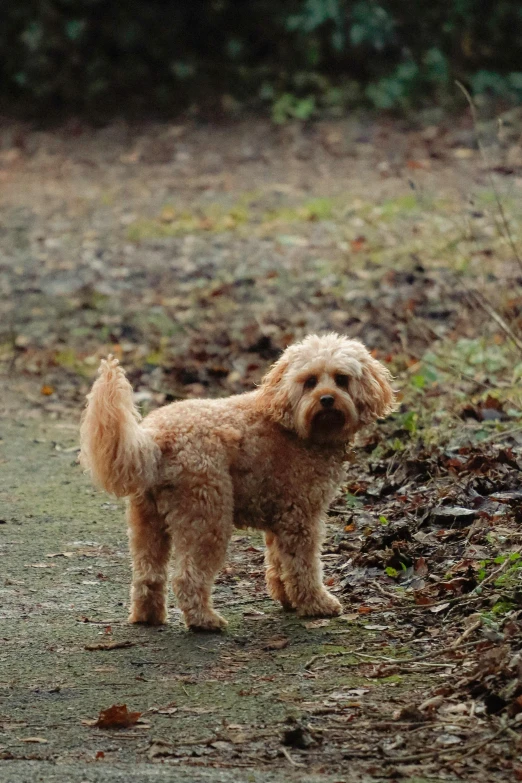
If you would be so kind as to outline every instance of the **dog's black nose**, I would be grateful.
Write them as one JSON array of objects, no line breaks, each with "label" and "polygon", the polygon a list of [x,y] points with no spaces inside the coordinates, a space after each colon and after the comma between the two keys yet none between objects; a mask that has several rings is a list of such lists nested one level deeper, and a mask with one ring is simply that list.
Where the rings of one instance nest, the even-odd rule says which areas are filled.
[{"label": "dog's black nose", "polygon": [[322,395],[320,398],[320,402],[323,407],[326,408],[330,408],[334,406],[335,401],[334,397],[331,395]]}]

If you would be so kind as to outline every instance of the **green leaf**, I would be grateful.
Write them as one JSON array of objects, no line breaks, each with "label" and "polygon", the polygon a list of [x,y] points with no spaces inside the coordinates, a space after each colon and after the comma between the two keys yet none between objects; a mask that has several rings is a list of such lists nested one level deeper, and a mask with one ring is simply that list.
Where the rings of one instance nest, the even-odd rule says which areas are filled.
[{"label": "green leaf", "polygon": [[315,97],[309,97],[297,101],[294,105],[292,109],[292,114],[296,119],[305,120],[309,119],[315,110]]},{"label": "green leaf", "polygon": [[363,505],[363,503],[361,499],[349,492],[344,493],[344,498],[347,506],[352,507],[357,507]]}]

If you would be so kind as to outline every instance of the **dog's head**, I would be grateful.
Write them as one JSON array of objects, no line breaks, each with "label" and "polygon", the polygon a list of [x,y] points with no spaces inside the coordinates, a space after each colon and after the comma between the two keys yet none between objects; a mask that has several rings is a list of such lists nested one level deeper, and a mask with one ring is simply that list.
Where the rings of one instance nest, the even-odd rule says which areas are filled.
[{"label": "dog's head", "polygon": [[380,362],[373,358],[361,342],[332,333],[324,336],[310,335],[302,341],[289,347],[265,376],[258,393],[258,406],[264,413],[287,429],[292,429],[302,438],[318,442],[347,442],[355,432],[375,419],[386,416],[394,410],[395,405],[390,373]]}]

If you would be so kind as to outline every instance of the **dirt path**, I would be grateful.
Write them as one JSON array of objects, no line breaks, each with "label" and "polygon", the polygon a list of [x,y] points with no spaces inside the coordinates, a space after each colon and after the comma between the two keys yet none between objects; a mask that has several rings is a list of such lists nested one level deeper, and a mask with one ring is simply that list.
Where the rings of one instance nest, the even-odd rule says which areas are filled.
[{"label": "dirt path", "polygon": [[[156,127],[137,129],[118,126],[94,132],[75,125],[54,135],[6,125],[0,155],[1,308],[0,551],[2,562],[0,625],[0,780],[206,780],[413,781],[504,781],[522,775],[519,740],[522,685],[518,672],[520,651],[519,470],[521,459],[519,357],[493,313],[518,335],[521,308],[520,271],[510,242],[498,227],[498,193],[517,241],[521,184],[513,134],[488,149],[496,183],[494,189],[465,122],[455,127],[410,129],[353,122],[276,130],[257,123],[231,128]],[[265,596],[262,540],[252,533],[236,535],[216,589],[216,601],[231,623],[222,637],[187,634],[172,599],[167,628],[138,628],[125,624],[130,572],[122,505],[93,490],[76,462],[78,415],[100,356],[112,349],[122,358],[145,410],[177,397],[226,394],[250,388],[285,344],[308,331],[334,328],[363,338],[396,373],[402,396],[401,411],[360,439],[347,484],[330,515],[325,558],[327,581],[347,606],[343,618],[306,623],[284,613]],[[105,729],[91,725],[103,710],[122,704],[138,714],[125,729]]]},{"label": "dirt path", "polygon": [[[346,668],[310,666],[315,656],[370,647],[379,634],[352,619],[304,622],[284,613],[266,597],[263,583],[261,539],[245,534],[234,537],[226,570],[217,583],[216,601],[230,620],[230,630],[223,636],[191,635],[184,630],[172,597],[169,626],[157,630],[126,625],[129,567],[122,506],[93,490],[76,462],[77,426],[22,417],[17,421],[2,420],[3,470],[2,554],[5,562],[2,608],[2,757],[0,778],[23,781],[25,767],[14,761],[28,759],[59,764],[54,774],[63,781],[74,770],[73,780],[95,780],[109,768],[116,779],[125,770],[163,759],[175,765],[216,767],[212,780],[228,780],[227,768],[256,769],[263,780],[289,779],[306,756],[306,768],[298,770],[300,779],[338,780],[330,773],[343,771],[343,780],[351,780],[349,755],[367,757],[365,733],[354,727],[351,751],[343,763],[344,728],[355,716],[372,715],[378,703],[393,710],[397,685],[394,676],[372,684]],[[127,704],[129,710],[143,713],[138,723],[124,731],[104,731],[84,724],[113,704]],[[87,648],[117,643],[123,647],[105,651]],[[296,735],[287,748],[281,743],[289,731]],[[328,722],[329,711],[339,716],[336,728]],[[95,759],[104,771],[90,772]],[[342,664],[358,662],[347,654]],[[143,779],[155,776],[145,769]],[[282,756],[283,747],[293,761]]]}]

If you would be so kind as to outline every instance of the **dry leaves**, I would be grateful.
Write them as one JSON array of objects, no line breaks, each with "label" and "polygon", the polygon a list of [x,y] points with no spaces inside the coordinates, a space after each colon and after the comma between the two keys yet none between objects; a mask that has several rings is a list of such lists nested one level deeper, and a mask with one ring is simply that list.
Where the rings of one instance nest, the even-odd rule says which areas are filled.
[{"label": "dry leaves", "polygon": [[126,704],[121,705],[114,705],[109,708],[100,711],[98,718],[95,720],[86,720],[82,721],[83,725],[95,727],[102,729],[118,729],[127,728],[136,724],[143,713],[129,711]]},{"label": "dry leaves", "polygon": [[286,648],[289,644],[290,640],[286,637],[277,637],[270,640],[263,645],[262,649],[266,651],[279,650]]},{"label": "dry leaves", "polygon": [[119,641],[103,642],[88,644],[84,646],[84,649],[90,651],[108,651],[116,649],[122,649],[131,647],[135,646],[135,643],[128,640],[123,641]]}]

